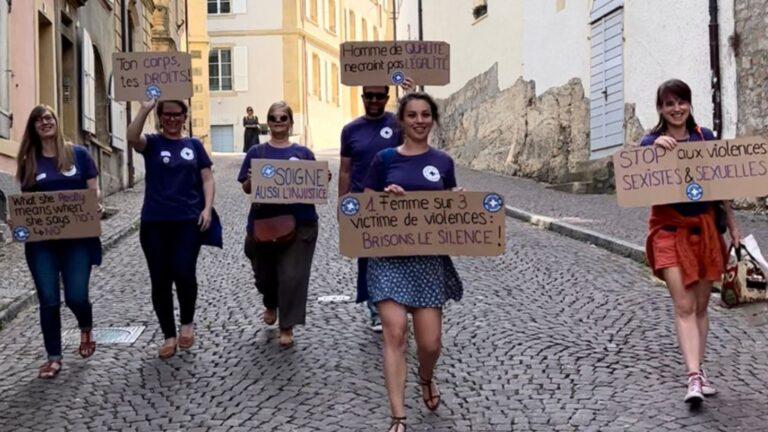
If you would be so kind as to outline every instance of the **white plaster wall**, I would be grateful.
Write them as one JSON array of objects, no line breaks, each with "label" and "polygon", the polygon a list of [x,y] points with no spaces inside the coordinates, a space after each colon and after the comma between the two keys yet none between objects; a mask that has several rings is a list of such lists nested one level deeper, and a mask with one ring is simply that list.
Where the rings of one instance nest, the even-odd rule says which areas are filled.
[{"label": "white plaster wall", "polygon": [[590,75],[590,27],[589,23],[590,1],[566,1],[564,10],[557,11],[557,0],[523,0],[522,62],[522,74],[525,79],[535,81],[537,94],[541,94],[550,88],[563,85],[573,78],[580,78],[586,94],[588,95]]},{"label": "white plaster wall", "polygon": [[220,31],[247,31],[271,29],[282,29],[283,0],[246,0],[246,13],[242,14],[234,14],[208,15],[208,33]]},{"label": "white plaster wall", "polygon": [[677,78],[686,82],[692,88],[694,113],[697,122],[703,126],[712,128],[712,110],[709,59],[709,44],[708,27],[709,19],[708,2],[697,0],[625,0],[625,103],[636,103],[637,115],[645,129],[650,129],[658,122],[658,116],[655,106],[656,88],[667,79]]},{"label": "white plaster wall", "polygon": [[418,15],[417,0],[395,0],[399,8],[397,12],[398,17],[397,22],[397,40],[418,40]]},{"label": "white plaster wall", "polygon": [[731,138],[735,137],[737,130],[738,116],[737,71],[736,61],[734,51],[729,44],[729,37],[734,34],[735,30],[734,11],[734,0],[719,0],[720,43],[721,73],[723,132],[723,138]]},{"label": "white plaster wall", "polygon": [[[488,15],[476,21],[472,14],[472,2],[468,0],[422,0],[423,11],[424,39],[446,41],[451,45],[451,83],[445,86],[428,88],[429,92],[438,97],[447,97],[461,88],[471,79],[484,72],[498,61],[499,67],[499,86],[505,88],[510,86],[522,75],[522,26],[523,4],[522,0],[488,0]],[[411,8],[417,0],[403,0],[403,8]],[[418,27],[414,32],[418,35]]]}]

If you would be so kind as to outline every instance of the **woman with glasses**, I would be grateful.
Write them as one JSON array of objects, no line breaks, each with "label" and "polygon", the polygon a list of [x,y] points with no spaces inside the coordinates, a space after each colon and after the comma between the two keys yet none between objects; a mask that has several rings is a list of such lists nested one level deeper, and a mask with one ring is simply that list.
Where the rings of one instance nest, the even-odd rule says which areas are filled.
[{"label": "woman with glasses", "polygon": [[[25,244],[25,257],[33,278],[40,305],[39,312],[47,360],[39,369],[38,378],[48,379],[56,377],[62,368],[62,353],[60,303],[60,280],[63,285],[66,304],[75,315],[81,332],[81,340],[78,350],[80,357],[89,358],[95,351],[96,345],[92,337],[92,307],[89,301],[89,283],[92,266],[101,264],[102,254],[100,239],[95,238],[38,241]],[[99,194],[98,171],[87,149],[65,142],[55,113],[51,107],[39,104],[30,113],[17,157],[17,169],[16,178],[20,184],[22,192],[52,192],[64,190],[94,189]]]},{"label": "woman with glasses", "polygon": [[243,117],[242,124],[244,128],[244,141],[243,152],[247,153],[250,148],[259,144],[259,134],[260,130],[258,117],[254,115],[253,107],[248,106],[246,110],[246,116]]},{"label": "woman with glasses", "polygon": [[[318,216],[313,204],[277,204],[273,205],[253,204],[248,215],[244,250],[252,265],[257,290],[262,294],[265,309],[261,318],[269,326],[279,321],[280,336],[279,344],[284,347],[292,346],[294,341],[293,328],[297,325],[305,325],[306,306],[310,273],[318,232]],[[313,152],[305,147],[290,141],[290,136],[294,122],[292,108],[283,101],[270,105],[267,118],[271,137],[268,142],[251,148],[246,155],[237,178],[246,194],[251,194],[251,160],[256,159],[299,160],[316,160]],[[295,229],[278,241],[261,242],[255,235],[254,231],[280,215],[294,221]]]},{"label": "woman with glasses", "polygon": [[[184,102],[173,100],[143,102],[136,117],[128,127],[127,135],[129,144],[144,157],[146,170],[146,191],[141,215],[140,242],[146,258],[151,280],[153,306],[165,339],[159,351],[159,357],[165,359],[175,355],[177,348],[190,349],[195,340],[194,319],[198,286],[196,276],[197,260],[202,244],[221,245],[221,227],[213,210],[214,192],[214,180],[211,169],[212,163],[199,139],[183,136],[188,109]],[[146,119],[156,105],[160,134],[141,134]],[[178,339],[174,315],[173,289],[175,283],[179,303],[181,327]]]}]

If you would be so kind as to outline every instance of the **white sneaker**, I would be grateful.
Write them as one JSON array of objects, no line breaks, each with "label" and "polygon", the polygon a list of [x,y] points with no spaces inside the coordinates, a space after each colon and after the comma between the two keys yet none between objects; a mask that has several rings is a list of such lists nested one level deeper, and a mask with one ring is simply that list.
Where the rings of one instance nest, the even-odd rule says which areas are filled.
[{"label": "white sneaker", "polygon": [[687,393],[684,399],[685,403],[695,404],[699,404],[703,401],[702,386],[701,381],[702,383],[701,375],[697,373],[698,374],[693,374],[688,377],[688,388]]},{"label": "white sneaker", "polygon": [[373,318],[372,317],[370,329],[374,332],[379,333],[383,332],[383,329],[382,324],[380,318],[377,316]]},{"label": "white sneaker", "polygon": [[703,396],[711,396],[716,394],[717,390],[713,387],[706,374],[703,368],[700,370],[701,384],[701,388]]}]

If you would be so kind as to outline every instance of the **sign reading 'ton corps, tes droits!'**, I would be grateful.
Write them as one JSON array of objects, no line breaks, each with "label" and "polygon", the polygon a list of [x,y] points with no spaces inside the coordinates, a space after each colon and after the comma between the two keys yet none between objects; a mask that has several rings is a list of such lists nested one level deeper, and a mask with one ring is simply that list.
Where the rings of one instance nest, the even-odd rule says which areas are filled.
[{"label": "sign reading 'ton corps, tes droits!'", "polygon": [[193,96],[193,87],[191,71],[191,57],[188,53],[176,52],[119,52],[112,55],[115,93],[115,99],[119,101],[142,101],[151,99],[164,100],[184,100]]},{"label": "sign reading 'ton corps, tes droits!'", "polygon": [[476,256],[494,256],[503,254],[505,249],[505,216],[503,199],[499,194],[491,192],[443,192],[409,192],[400,196],[383,193],[361,193],[342,196],[339,201],[340,250],[343,255],[350,257],[371,257],[431,255]]}]

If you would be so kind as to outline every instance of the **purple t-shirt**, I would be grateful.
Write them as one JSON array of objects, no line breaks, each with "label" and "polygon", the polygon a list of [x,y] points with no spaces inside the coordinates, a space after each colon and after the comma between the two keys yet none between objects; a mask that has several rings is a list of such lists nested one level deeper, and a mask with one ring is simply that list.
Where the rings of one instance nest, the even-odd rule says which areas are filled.
[{"label": "purple t-shirt", "polygon": [[74,166],[68,170],[60,171],[57,166],[56,158],[46,157],[39,155],[37,157],[37,165],[35,175],[35,184],[26,188],[22,187],[22,192],[50,192],[64,190],[80,190],[88,188],[87,180],[98,177],[98,170],[88,150],[83,147],[74,144],[72,147],[73,152]]},{"label": "purple t-shirt", "polygon": [[381,150],[400,145],[402,141],[400,125],[397,119],[392,113],[387,112],[379,119],[369,119],[361,117],[351,122],[344,127],[341,134],[341,157],[351,158],[351,165],[350,184],[351,192],[362,192],[364,188],[364,183],[368,170],[375,155]]},{"label": "purple t-shirt", "polygon": [[[241,183],[248,179],[248,171],[251,167],[251,159],[257,159],[290,160],[316,160],[315,156],[311,150],[305,147],[295,143],[286,148],[277,148],[266,143],[251,147],[247,153],[241,166],[237,179]],[[272,214],[265,214],[259,215],[259,212],[272,212],[275,215],[282,214],[293,214],[298,222],[314,222],[318,220],[318,216],[314,204],[273,204],[275,205],[252,206],[248,216],[248,227],[252,226],[252,222],[258,217],[268,217],[274,215]]]},{"label": "purple t-shirt", "polygon": [[201,142],[197,138],[168,139],[159,134],[146,134],[147,145],[141,153],[145,160],[146,176],[146,189],[141,217],[143,221],[159,221],[196,220],[205,206],[205,200],[201,170],[212,167],[212,163]]},{"label": "purple t-shirt", "polygon": [[375,156],[365,182],[365,187],[380,192],[388,185],[395,184],[400,186],[407,191],[436,191],[449,190],[457,186],[455,175],[454,163],[452,159],[447,153],[430,147],[428,151],[422,154],[413,156],[405,156],[393,149],[382,150]]}]

